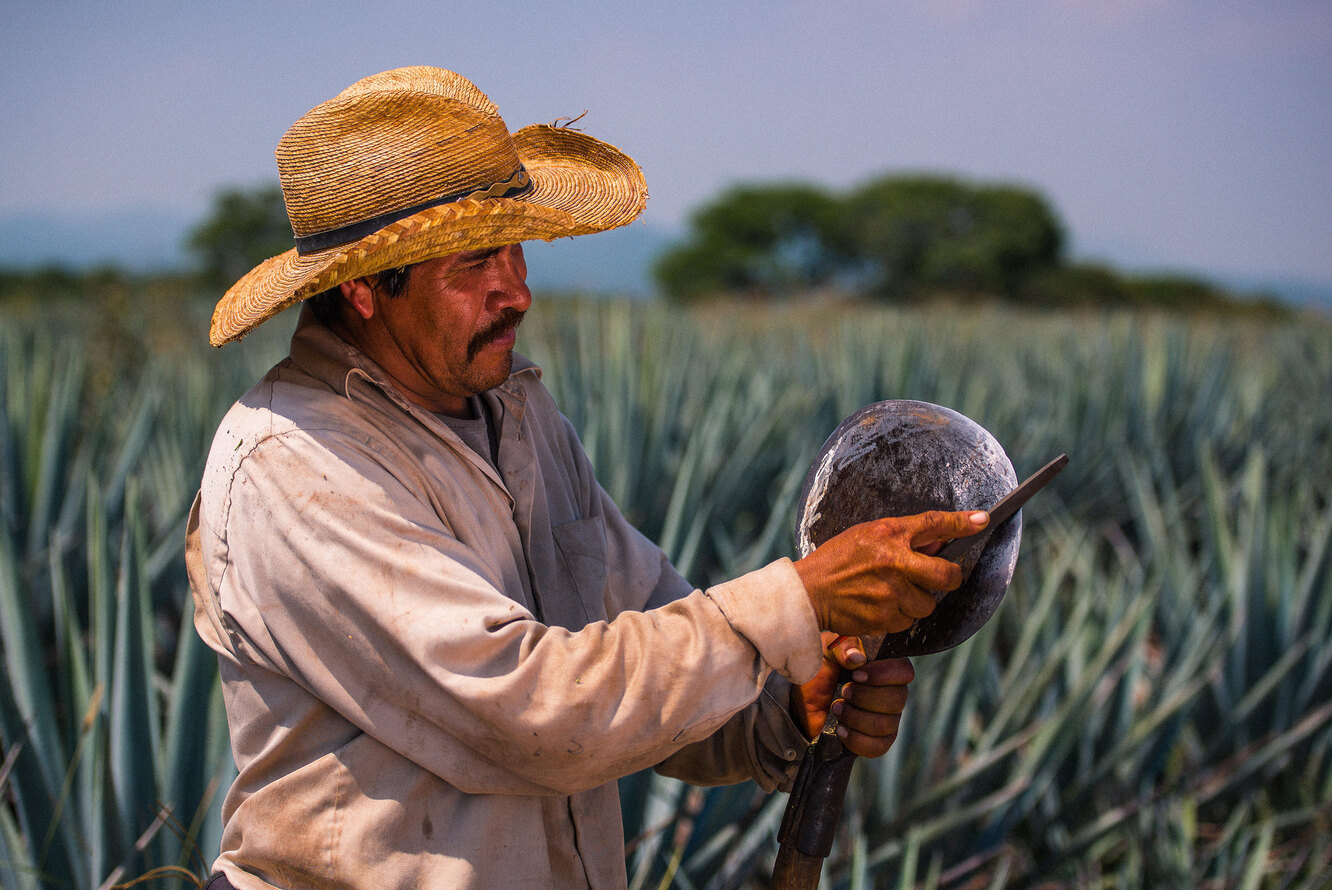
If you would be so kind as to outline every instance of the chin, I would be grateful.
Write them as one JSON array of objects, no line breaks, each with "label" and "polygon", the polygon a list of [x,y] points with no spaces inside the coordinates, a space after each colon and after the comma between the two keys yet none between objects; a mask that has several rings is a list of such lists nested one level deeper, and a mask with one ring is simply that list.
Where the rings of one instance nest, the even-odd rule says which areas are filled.
[{"label": "chin", "polygon": [[468,390],[478,393],[497,387],[507,380],[511,372],[513,363],[512,349],[487,360],[474,362],[469,369]]},{"label": "chin", "polygon": [[505,356],[501,364],[502,369],[498,375],[499,379],[493,384],[497,386],[506,381],[512,372],[513,360],[512,352],[510,350]]}]

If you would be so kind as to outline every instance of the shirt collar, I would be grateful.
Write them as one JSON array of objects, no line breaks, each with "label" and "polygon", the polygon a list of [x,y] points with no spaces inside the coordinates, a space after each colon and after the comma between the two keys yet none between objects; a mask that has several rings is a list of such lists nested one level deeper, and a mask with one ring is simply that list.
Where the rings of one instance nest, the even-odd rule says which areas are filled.
[{"label": "shirt collar", "polygon": [[[352,399],[357,378],[373,385],[407,413],[427,412],[407,399],[384,370],[367,355],[341,338],[316,318],[309,304],[302,306],[297,326],[291,341],[290,354],[292,361],[314,377]],[[542,375],[541,368],[524,356],[514,352],[512,369],[508,378],[491,391],[520,423],[526,406],[527,396],[524,384],[525,380],[538,381]]]}]

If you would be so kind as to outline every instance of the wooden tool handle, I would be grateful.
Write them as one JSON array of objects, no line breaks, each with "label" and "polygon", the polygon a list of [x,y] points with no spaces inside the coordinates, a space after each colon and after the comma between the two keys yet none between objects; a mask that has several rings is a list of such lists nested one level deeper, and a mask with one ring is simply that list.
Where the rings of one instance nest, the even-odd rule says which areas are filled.
[{"label": "wooden tool handle", "polygon": [[804,856],[793,844],[781,844],[774,868],[771,886],[772,890],[816,890],[820,882],[823,859],[819,857]]},{"label": "wooden tool handle", "polygon": [[810,746],[802,763],[778,833],[780,848],[771,885],[778,890],[813,890],[818,884],[822,862],[831,852],[850,775],[856,756],[844,747],[833,732],[825,732]]}]

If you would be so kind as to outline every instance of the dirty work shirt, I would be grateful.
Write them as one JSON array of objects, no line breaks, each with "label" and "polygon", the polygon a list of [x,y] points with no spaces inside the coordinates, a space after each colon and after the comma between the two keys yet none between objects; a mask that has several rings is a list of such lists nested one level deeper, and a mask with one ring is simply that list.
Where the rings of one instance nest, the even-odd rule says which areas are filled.
[{"label": "dirty work shirt", "polygon": [[313,319],[306,309],[285,359],[231,409],[218,429],[188,527],[187,554],[199,633],[218,654],[238,776],[226,797],[220,868],[238,889],[313,887],[622,887],[626,882],[616,778],[647,767],[702,784],[756,779],[763,788],[787,787],[805,742],[787,714],[788,684],[809,680],[821,662],[816,620],[795,570],[787,559],[706,591],[692,591],[655,547],[630,526],[600,488],[572,428],[557,410],[535,367],[518,358],[509,380],[485,395],[499,431],[499,472],[470,449],[437,417],[407,402],[376,366]]}]

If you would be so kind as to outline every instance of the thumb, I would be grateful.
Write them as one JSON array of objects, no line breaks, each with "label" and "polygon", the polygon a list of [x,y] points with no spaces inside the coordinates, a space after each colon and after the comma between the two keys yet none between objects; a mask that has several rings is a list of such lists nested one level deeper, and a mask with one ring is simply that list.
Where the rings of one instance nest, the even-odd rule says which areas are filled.
[{"label": "thumb", "polygon": [[849,671],[863,666],[868,659],[863,642],[859,637],[851,636],[837,636],[827,647],[826,652],[838,666]]}]

